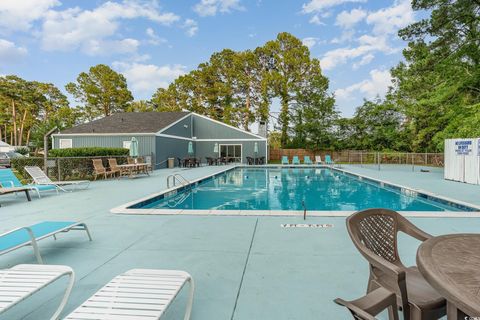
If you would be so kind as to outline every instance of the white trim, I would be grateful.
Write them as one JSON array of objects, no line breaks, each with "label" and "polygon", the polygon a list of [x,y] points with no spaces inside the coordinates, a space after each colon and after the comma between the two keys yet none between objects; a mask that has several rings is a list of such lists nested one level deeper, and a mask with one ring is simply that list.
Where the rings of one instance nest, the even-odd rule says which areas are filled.
[{"label": "white trim", "polygon": [[213,122],[227,127],[241,132],[261,139],[267,139],[263,137],[252,133],[242,129],[232,126],[217,120],[212,119],[206,116],[198,114],[194,112],[190,113],[205,119],[209,120]]},{"label": "white trim", "polygon": [[156,132],[157,135],[168,129],[172,127],[178,123],[185,119],[189,116],[191,116],[192,113],[188,113],[188,114],[172,123],[165,127],[160,130],[161,131]]},{"label": "white trim", "polygon": [[158,133],[160,134],[156,134],[156,136],[161,137],[176,139],[178,139],[190,141],[195,141],[194,139],[186,137],[184,137],[173,135]]},{"label": "white trim", "polygon": [[63,133],[59,133],[57,134],[53,134],[52,137],[72,136],[155,136],[155,133],[69,133],[61,134]]},{"label": "white trim", "polygon": [[[58,143],[59,149],[68,149],[73,148],[73,139],[59,139],[59,145]],[[69,146],[62,146],[63,141],[64,142],[69,142]]]},{"label": "white trim", "polygon": [[[221,146],[240,146],[241,150],[240,161],[241,159],[240,163],[243,164],[243,144],[219,144],[218,152],[218,156],[221,157]],[[236,156],[235,158],[237,158]]]}]

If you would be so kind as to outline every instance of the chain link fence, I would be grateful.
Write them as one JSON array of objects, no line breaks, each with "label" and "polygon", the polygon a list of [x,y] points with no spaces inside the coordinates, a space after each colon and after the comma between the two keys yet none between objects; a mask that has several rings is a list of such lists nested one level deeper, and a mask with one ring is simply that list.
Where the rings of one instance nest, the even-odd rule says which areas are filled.
[{"label": "chain link fence", "polygon": [[345,164],[371,165],[392,164],[419,166],[443,167],[444,163],[444,153],[417,153],[395,152],[378,152],[351,150],[333,151],[330,150],[314,151],[303,149],[270,149],[269,159],[274,162],[280,160],[282,156],[286,156],[290,159],[297,155],[302,161],[304,156],[308,156],[313,160],[316,156],[320,156],[323,161],[326,155],[330,155],[335,162]]},{"label": "chain link fence", "polygon": [[[115,158],[118,164],[123,164],[127,163],[127,156],[107,156],[103,157],[75,157],[53,158],[47,158],[47,167],[46,174],[53,180],[77,180],[92,179],[94,169],[92,159],[102,159],[103,163],[106,168],[108,167],[108,159]],[[32,179],[24,169],[27,166],[37,166],[44,169],[44,157],[26,157],[24,158],[17,158],[11,159],[11,166],[18,176],[22,178],[25,182]]]}]

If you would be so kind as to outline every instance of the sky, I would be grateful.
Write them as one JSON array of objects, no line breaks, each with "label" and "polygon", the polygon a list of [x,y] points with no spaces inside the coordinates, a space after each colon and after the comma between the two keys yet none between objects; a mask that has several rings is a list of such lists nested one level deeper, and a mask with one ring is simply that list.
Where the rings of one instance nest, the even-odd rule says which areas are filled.
[{"label": "sky", "polygon": [[409,0],[154,0],[113,0],[109,1],[91,0],[76,1],[68,0],[0,0],[0,75],[14,74],[26,79],[53,83],[65,92],[64,86],[90,67],[103,62],[125,76],[136,99],[149,99],[158,87],[165,87],[177,77],[194,69],[201,63],[208,60],[211,54],[226,48],[237,50],[253,49],[276,37],[279,32],[289,32],[303,41],[310,49],[312,57],[320,59],[323,73],[330,79],[331,92],[335,94],[338,108],[343,116],[350,117],[365,98],[383,97],[391,83],[389,70],[402,59],[402,50],[406,44],[397,35],[397,30],[419,19],[419,14],[412,11]]}]

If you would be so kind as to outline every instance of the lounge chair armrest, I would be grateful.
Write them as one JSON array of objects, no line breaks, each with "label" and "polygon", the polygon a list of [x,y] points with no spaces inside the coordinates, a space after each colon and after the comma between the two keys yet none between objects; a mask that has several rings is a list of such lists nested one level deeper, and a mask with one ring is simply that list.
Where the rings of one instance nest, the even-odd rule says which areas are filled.
[{"label": "lounge chair armrest", "polygon": [[3,181],[1,184],[1,186],[6,187],[13,187],[15,186],[13,181]]}]

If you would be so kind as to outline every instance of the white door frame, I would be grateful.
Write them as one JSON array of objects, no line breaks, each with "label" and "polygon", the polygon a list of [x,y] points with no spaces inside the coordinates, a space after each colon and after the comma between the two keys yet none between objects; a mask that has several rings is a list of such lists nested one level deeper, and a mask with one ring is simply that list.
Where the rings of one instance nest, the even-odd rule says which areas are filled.
[{"label": "white door frame", "polygon": [[243,163],[243,144],[242,144],[236,143],[238,144],[219,144],[219,148],[218,155],[220,158],[221,154],[221,146],[239,146],[241,147],[240,152],[241,152],[240,157],[240,163]]}]

